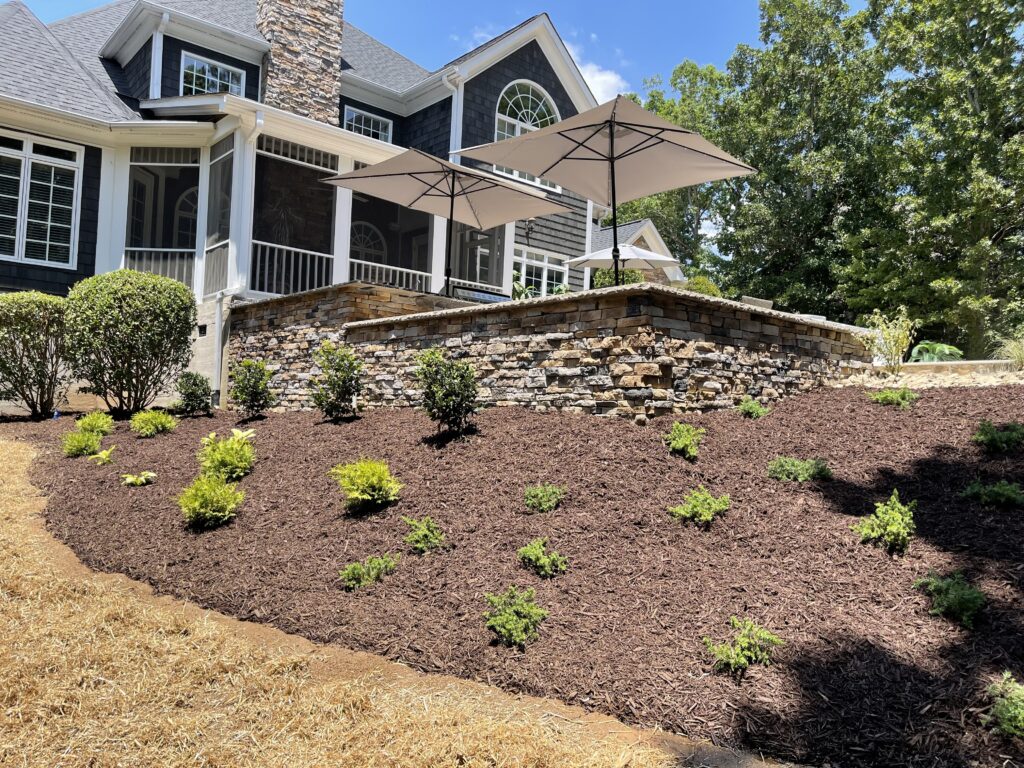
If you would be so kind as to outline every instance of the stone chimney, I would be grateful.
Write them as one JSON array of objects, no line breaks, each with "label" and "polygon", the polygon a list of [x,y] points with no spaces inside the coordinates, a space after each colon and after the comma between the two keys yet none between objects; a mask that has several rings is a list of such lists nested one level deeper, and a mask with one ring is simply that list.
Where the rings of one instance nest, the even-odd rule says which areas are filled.
[{"label": "stone chimney", "polygon": [[271,44],[264,71],[264,101],[269,105],[332,125],[339,126],[343,0],[257,0],[257,28]]}]

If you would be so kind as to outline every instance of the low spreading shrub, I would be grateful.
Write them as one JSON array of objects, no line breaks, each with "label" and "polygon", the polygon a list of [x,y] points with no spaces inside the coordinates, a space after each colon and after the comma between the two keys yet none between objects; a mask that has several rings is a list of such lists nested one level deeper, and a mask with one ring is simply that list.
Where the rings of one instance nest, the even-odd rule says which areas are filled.
[{"label": "low spreading shrub", "polygon": [[457,434],[463,433],[468,427],[477,405],[477,388],[474,369],[467,363],[445,359],[440,349],[432,348],[419,355],[416,377],[422,390],[423,407],[429,417],[445,430]]},{"label": "low spreading shrub", "polygon": [[148,471],[143,471],[138,474],[121,474],[122,485],[132,487],[139,487],[151,484],[157,477],[156,472]]},{"label": "low spreading shrub", "polygon": [[131,417],[130,427],[140,438],[150,438],[164,432],[174,431],[178,423],[176,419],[165,411],[152,410],[138,412]]},{"label": "low spreading shrub", "polygon": [[272,375],[263,362],[255,360],[244,360],[232,369],[230,375],[231,386],[229,396],[247,418],[251,418],[261,414],[270,408],[276,403],[276,399],[270,389],[269,384]]},{"label": "low spreading shrub", "polygon": [[195,529],[205,529],[219,526],[234,517],[237,509],[244,499],[244,493],[220,476],[211,474],[202,474],[178,496],[178,503],[187,524]]},{"label": "low spreading shrub", "polygon": [[998,732],[1010,737],[1024,737],[1024,685],[1018,683],[1011,673],[1006,671],[999,682],[989,687],[987,691],[993,702],[992,707],[985,721],[992,724]]},{"label": "low spreading shrub", "polygon": [[117,446],[115,445],[107,449],[98,451],[94,454],[87,458],[98,466],[105,466],[113,463],[113,454]]},{"label": "low spreading shrub", "polygon": [[64,435],[62,439],[62,449],[65,456],[75,458],[73,457],[90,456],[95,455],[100,450],[102,437],[98,434],[93,432],[86,432],[75,430]]},{"label": "low spreading shrub", "polygon": [[780,456],[769,463],[767,472],[769,477],[777,480],[803,483],[814,480],[828,480],[832,478],[832,472],[824,461],[820,459],[803,460],[791,457]]},{"label": "low spreading shrub", "polygon": [[741,401],[738,407],[740,414],[747,418],[756,419],[762,418],[770,413],[770,408],[764,406],[751,396],[744,396]]},{"label": "low spreading shrub", "polygon": [[1024,506],[1024,491],[1019,484],[1003,480],[990,484],[984,484],[979,480],[975,480],[961,493],[963,497],[975,500],[988,507],[998,507],[1007,508]]},{"label": "low spreading shrub", "polygon": [[566,571],[568,567],[568,559],[555,550],[547,551],[548,538],[536,538],[517,551],[518,557],[523,564],[530,568],[542,578],[551,578]]},{"label": "low spreading shrub", "polygon": [[900,388],[894,388],[884,389],[868,393],[869,399],[878,404],[886,406],[893,406],[900,410],[908,410],[920,396],[905,386]]},{"label": "low spreading shrub", "polygon": [[328,474],[336,480],[345,496],[347,506],[352,510],[369,510],[378,509],[398,500],[403,484],[392,475],[386,462],[364,458],[353,463],[336,465]]},{"label": "low spreading shrub", "polygon": [[861,543],[870,543],[881,546],[891,553],[904,553],[909,546],[910,540],[915,531],[913,513],[916,507],[916,500],[906,504],[900,502],[898,490],[894,490],[888,501],[876,503],[874,512],[851,528],[861,534]]},{"label": "low spreading shrub", "polygon": [[443,546],[446,537],[435,521],[429,515],[418,520],[404,516],[402,520],[412,529],[404,538],[405,543],[409,545],[414,553],[423,554]]},{"label": "low spreading shrub", "polygon": [[673,454],[678,454],[691,461],[695,460],[698,455],[699,445],[707,431],[702,428],[698,428],[686,423],[675,422],[669,433],[663,436],[663,440]]},{"label": "low spreading shrub", "polygon": [[361,376],[363,368],[363,364],[348,347],[325,341],[313,354],[314,363],[321,371],[311,386],[311,395],[314,405],[323,412],[326,418],[335,420],[356,414],[356,399],[362,390]]},{"label": "low spreading shrub", "polygon": [[209,415],[212,411],[212,387],[208,378],[196,372],[186,371],[179,376],[176,383],[178,398],[176,405],[177,410],[184,415]]},{"label": "low spreading shrub", "polygon": [[232,436],[218,439],[215,432],[201,439],[201,448],[197,456],[203,474],[220,476],[227,480],[238,480],[250,472],[256,460],[256,451],[252,441],[254,430],[244,430],[232,429]]},{"label": "low spreading shrub", "polygon": [[931,614],[951,619],[971,629],[976,614],[984,607],[986,600],[984,593],[968,583],[963,574],[958,572],[944,578],[932,573],[927,577],[917,580],[913,587],[922,591],[931,598]]},{"label": "low spreading shrub", "polygon": [[771,663],[773,648],[785,644],[780,638],[750,619],[741,619],[733,615],[729,621],[733,629],[737,630],[731,642],[715,643],[708,637],[703,638],[703,642],[714,658],[714,666],[716,671],[741,674],[752,664],[757,663],[767,665]]},{"label": "low spreading shrub", "polygon": [[1024,424],[1012,422],[997,426],[988,420],[983,420],[972,438],[974,442],[982,446],[985,451],[993,454],[1014,452],[1024,446]]},{"label": "low spreading shrub", "polygon": [[485,594],[485,600],[491,607],[484,615],[486,622],[486,628],[494,632],[500,642],[509,647],[517,646],[522,648],[529,642],[539,638],[538,627],[550,614],[535,603],[535,590],[531,587],[521,592],[511,585],[504,593],[496,595],[492,594]]},{"label": "low spreading shrub", "polygon": [[85,432],[92,432],[102,436],[112,434],[115,428],[114,420],[110,415],[100,411],[93,411],[81,417],[75,421],[76,428],[80,431]]},{"label": "low spreading shrub", "polygon": [[684,499],[683,504],[669,509],[669,513],[677,519],[690,521],[701,527],[709,527],[715,516],[727,511],[730,505],[730,498],[727,494],[716,498],[702,486],[699,488],[689,493]]},{"label": "low spreading shrub", "polygon": [[543,483],[538,485],[527,487],[524,493],[524,503],[528,513],[546,513],[555,510],[564,499],[567,492],[567,488],[547,483]]},{"label": "low spreading shrub", "polygon": [[351,591],[380,581],[384,576],[394,572],[401,556],[386,554],[382,556],[371,556],[362,562],[355,562],[348,565],[338,573],[346,590]]},{"label": "low spreading shrub", "polygon": [[18,400],[28,409],[33,420],[50,417],[65,398],[72,381],[66,326],[66,299],[33,291],[21,291],[0,294],[0,400]]},{"label": "low spreading shrub", "polygon": [[196,322],[196,305],[192,290],[179,281],[158,275],[127,270],[119,270],[90,277],[75,284],[67,299],[68,348],[72,355],[75,376],[88,382],[87,390],[100,396],[114,415],[127,415],[147,408],[161,392],[166,392],[192,357],[192,337]]}]

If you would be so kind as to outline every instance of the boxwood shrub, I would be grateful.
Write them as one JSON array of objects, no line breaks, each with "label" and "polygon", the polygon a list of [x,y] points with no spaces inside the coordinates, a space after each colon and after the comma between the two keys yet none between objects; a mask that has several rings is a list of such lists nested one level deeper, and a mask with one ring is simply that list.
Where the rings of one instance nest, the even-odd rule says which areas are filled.
[{"label": "boxwood shrub", "polygon": [[179,413],[186,415],[209,415],[212,411],[212,388],[209,378],[193,371],[186,371],[178,377],[176,385],[178,396],[176,408]]},{"label": "boxwood shrub", "polygon": [[272,374],[262,361],[252,360],[244,360],[232,368],[230,375],[231,386],[229,396],[247,418],[252,418],[262,413],[275,405],[276,399],[271,390],[269,384]]},{"label": "boxwood shrub", "polygon": [[0,399],[20,401],[29,411],[33,419],[49,418],[65,398],[72,381],[66,333],[66,299],[33,291],[8,293],[0,295]]},{"label": "boxwood shrub", "polygon": [[314,352],[313,359],[315,364],[321,371],[311,386],[311,397],[315,406],[323,412],[326,418],[333,420],[356,415],[356,399],[362,391],[362,383],[361,378],[363,365],[351,349],[343,345],[337,345],[330,341],[326,341]]},{"label": "boxwood shrub", "polygon": [[429,417],[438,424],[440,428],[455,434],[460,434],[466,431],[476,410],[478,393],[474,369],[467,363],[446,359],[440,349],[432,348],[419,354],[416,377],[422,390],[422,405]]}]

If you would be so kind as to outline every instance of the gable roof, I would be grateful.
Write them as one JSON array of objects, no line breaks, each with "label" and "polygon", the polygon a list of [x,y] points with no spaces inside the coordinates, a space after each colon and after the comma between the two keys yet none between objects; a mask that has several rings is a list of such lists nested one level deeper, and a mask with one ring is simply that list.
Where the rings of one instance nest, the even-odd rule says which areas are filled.
[{"label": "gable roof", "polygon": [[[648,225],[657,231],[651,219],[647,218],[618,224],[618,239],[620,244],[627,244]],[[591,252],[613,247],[613,232],[611,226],[603,227],[598,225],[592,230],[591,241]]]},{"label": "gable roof", "polygon": [[116,95],[112,89],[103,85],[95,70],[84,67],[76,55],[19,0],[12,0],[0,6],[0,94],[47,107],[54,107],[100,120],[121,121],[132,118],[134,114]]},{"label": "gable roof", "polygon": [[402,92],[430,76],[431,72],[398,53],[388,46],[349,23],[344,21],[342,37],[342,57],[343,77],[348,73],[393,91]]}]

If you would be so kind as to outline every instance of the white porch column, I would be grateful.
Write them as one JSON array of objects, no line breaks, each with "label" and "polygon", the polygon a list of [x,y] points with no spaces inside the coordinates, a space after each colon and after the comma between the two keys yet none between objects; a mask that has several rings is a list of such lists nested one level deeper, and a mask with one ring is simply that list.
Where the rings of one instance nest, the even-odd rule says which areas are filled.
[{"label": "white porch column", "polygon": [[207,235],[210,159],[210,147],[202,147],[201,152],[201,158],[198,188],[198,205],[196,221],[196,245],[193,272],[193,290],[198,302],[202,302],[205,292],[205,258]]},{"label": "white porch column", "polygon": [[262,126],[262,113],[257,113],[257,124],[247,131],[239,130],[236,134],[236,148],[233,160],[233,174],[229,256],[229,288],[239,287],[249,289],[249,274],[251,261],[256,152],[256,141]]},{"label": "white porch column", "polygon": [[[348,283],[351,279],[350,247],[351,243],[352,205],[353,194],[351,189],[336,186],[335,199],[333,266],[332,284]],[[339,173],[344,173],[354,169],[354,162],[352,158],[341,156],[339,160]]]},{"label": "white porch column", "polygon": [[436,294],[444,290],[447,235],[447,227],[450,223],[442,217],[432,215],[430,219],[429,232],[431,276],[430,292]]},{"label": "white porch column", "polygon": [[513,265],[515,241],[516,223],[514,221],[505,225],[505,230],[503,246],[502,267],[501,292],[506,295],[511,296],[513,279]]},{"label": "white porch column", "polygon": [[109,239],[105,252],[98,249],[97,255],[96,274],[118,269],[123,266],[127,232],[128,205],[130,189],[130,165],[131,149],[127,147],[119,147],[112,152],[111,185],[106,192],[103,188],[103,179],[101,175],[101,200],[105,197],[111,197],[109,213]]}]

